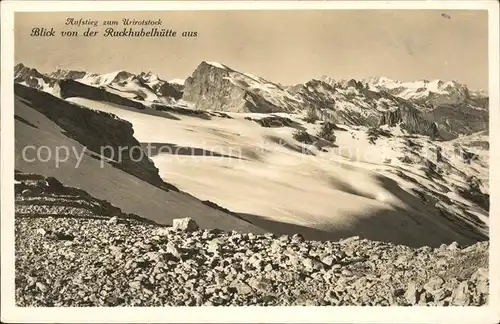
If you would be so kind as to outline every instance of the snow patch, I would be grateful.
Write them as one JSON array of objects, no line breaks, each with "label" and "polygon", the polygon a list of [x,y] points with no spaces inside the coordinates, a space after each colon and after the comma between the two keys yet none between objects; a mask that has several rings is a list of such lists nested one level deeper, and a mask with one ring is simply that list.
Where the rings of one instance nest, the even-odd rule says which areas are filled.
[{"label": "snow patch", "polygon": [[169,81],[168,82],[168,83],[175,84],[184,85],[185,83],[185,79],[176,78],[174,79],[173,79]]},{"label": "snow patch", "polygon": [[218,68],[225,69],[225,67],[220,63],[216,62],[212,62],[206,61],[206,63],[210,65]]}]

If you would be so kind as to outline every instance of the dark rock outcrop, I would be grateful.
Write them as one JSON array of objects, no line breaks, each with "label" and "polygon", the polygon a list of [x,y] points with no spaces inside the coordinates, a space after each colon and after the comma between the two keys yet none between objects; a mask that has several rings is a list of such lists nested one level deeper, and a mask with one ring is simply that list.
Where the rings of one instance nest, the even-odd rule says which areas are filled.
[{"label": "dark rock outcrop", "polygon": [[460,134],[469,134],[485,130],[487,130],[489,125],[489,111],[485,109],[478,109],[466,103],[454,105],[449,104],[436,106],[433,110],[424,114],[425,118],[429,120],[432,120],[439,124],[443,131],[449,133],[452,137],[456,137]]},{"label": "dark rock outcrop", "polygon": [[277,127],[292,127],[295,123],[290,119],[286,117],[277,116],[275,115],[270,115],[272,116],[268,116],[261,118],[257,118],[245,117],[246,120],[250,120],[255,122],[259,124],[263,127],[270,127],[268,128]]},{"label": "dark rock outcrop", "polygon": [[57,79],[72,79],[74,80],[83,78],[83,77],[88,73],[84,71],[66,70],[58,69],[49,75],[51,76],[50,77]]},{"label": "dark rock outcrop", "polygon": [[382,114],[379,121],[379,125],[385,125],[394,126],[397,124],[401,124],[401,127],[411,133],[426,135],[432,138],[440,138],[439,131],[435,122],[423,118],[421,114],[418,110],[411,106],[407,104],[403,104],[395,110],[386,112]]},{"label": "dark rock outcrop", "polygon": [[133,100],[125,98],[115,94],[106,91],[106,90],[86,85],[82,83],[69,79],[62,80],[58,80],[54,88],[54,93],[58,95],[64,99],[74,97],[79,97],[99,101],[103,101],[126,106],[133,107],[139,109],[144,109],[146,108],[143,104]]},{"label": "dark rock outcrop", "polygon": [[134,77],[134,78],[141,83],[142,86],[149,88],[160,97],[172,98],[176,100],[181,99],[183,93],[184,85],[173,83],[171,83],[161,79],[156,75],[151,72],[142,72]]},{"label": "dark rock outcrop", "polygon": [[168,83],[169,82],[165,82],[163,83],[159,83],[156,85],[151,87],[158,96],[168,97],[175,98],[173,99],[177,100],[181,99],[183,95],[182,86]]}]

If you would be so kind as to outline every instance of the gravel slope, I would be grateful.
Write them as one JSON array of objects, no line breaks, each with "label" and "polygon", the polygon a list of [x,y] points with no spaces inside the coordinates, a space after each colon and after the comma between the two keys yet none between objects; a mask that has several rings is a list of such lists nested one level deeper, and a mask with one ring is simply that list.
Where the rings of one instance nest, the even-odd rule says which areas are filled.
[{"label": "gravel slope", "polygon": [[146,222],[133,214],[125,214],[105,201],[95,199],[81,190],[62,186],[56,179],[18,173],[16,187],[15,247],[16,251],[16,305],[21,306],[129,306],[206,305],[485,305],[488,301],[488,242],[483,242],[461,249],[457,244],[445,245],[435,249],[424,247],[417,249],[353,237],[340,241],[305,241],[300,235],[275,237],[272,233],[262,235],[220,231],[215,229],[197,229],[196,223],[189,219],[174,220],[173,226],[162,226]]}]

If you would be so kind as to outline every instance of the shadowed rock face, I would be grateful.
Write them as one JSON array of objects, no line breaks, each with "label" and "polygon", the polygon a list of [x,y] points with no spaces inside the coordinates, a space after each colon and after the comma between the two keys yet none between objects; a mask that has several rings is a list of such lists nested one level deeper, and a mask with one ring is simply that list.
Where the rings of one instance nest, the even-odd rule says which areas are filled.
[{"label": "shadowed rock face", "polygon": [[49,86],[53,86],[56,80],[47,76],[42,74],[36,69],[27,67],[20,63],[14,67],[14,81],[19,83],[23,82],[30,87],[37,89],[43,89],[43,83]]},{"label": "shadowed rock face", "polygon": [[50,74],[50,77],[58,79],[74,79],[72,80],[84,78],[83,77],[87,74],[85,71],[78,71],[70,70],[68,71],[66,70],[59,69]]},{"label": "shadowed rock face", "polygon": [[[427,120],[415,105],[402,99],[396,97],[386,92],[374,92],[364,87],[361,83],[351,79],[346,85],[340,84],[333,85],[319,80],[313,80],[308,82],[303,87],[295,87],[294,91],[300,95],[308,104],[308,106],[317,111],[322,111],[322,119],[333,120],[333,121],[350,125],[359,125],[373,127],[384,125],[394,126],[399,123],[409,132],[435,137],[439,137],[439,132],[436,126],[431,120]],[[350,97],[336,92],[337,88],[344,90],[350,87],[356,89],[359,93]],[[387,104],[387,108],[392,108],[384,111],[378,109],[378,101],[382,99]],[[344,106],[346,101],[354,104],[339,110],[338,105]],[[359,105],[358,99],[362,102],[363,106]]]},{"label": "shadowed rock face", "polygon": [[134,77],[134,80],[136,80],[144,87],[149,88],[160,97],[171,98],[178,100],[182,98],[183,93],[184,85],[173,83],[162,80],[156,75],[151,72],[146,73],[142,72]]},{"label": "shadowed rock face", "polygon": [[486,109],[490,108],[489,107],[489,97],[474,97],[476,98],[471,98],[470,101],[474,105],[481,108]]},{"label": "shadowed rock face", "polygon": [[[38,174],[44,177],[54,177],[66,187],[80,188],[99,200],[105,200],[125,213],[137,215],[160,224],[171,224],[172,220],[190,215],[201,227],[258,232],[262,230],[249,223],[197,199],[162,180],[155,165],[142,150],[140,145],[134,137],[132,125],[112,114],[89,109],[66,101],[39,90],[15,84],[15,113],[17,117],[15,123],[15,168],[21,172]],[[43,154],[45,160],[24,156],[24,150],[28,145],[38,149],[43,146],[48,148],[49,154]],[[69,153],[64,160],[55,158],[57,148],[67,148]],[[101,155],[114,159],[101,161]],[[81,157],[77,166],[77,152]],[[103,147],[113,148],[101,151]]]},{"label": "shadowed rock face", "polygon": [[79,97],[99,101],[104,101],[120,105],[128,106],[133,107],[139,109],[145,109],[146,107],[140,103],[120,96],[106,91],[102,89],[86,85],[76,81],[69,79],[62,80],[58,80],[54,88],[54,93],[59,95],[60,97],[64,99],[72,97]]},{"label": "shadowed rock face", "polygon": [[469,134],[489,129],[488,128],[489,120],[489,111],[487,110],[474,108],[470,104],[464,103],[456,105],[449,105],[451,104],[437,106],[431,111],[425,114],[425,119],[432,120],[439,124],[443,131],[450,133],[452,137],[456,137],[460,134]]},{"label": "shadowed rock face", "polygon": [[[404,129],[411,133],[425,135],[446,140],[454,138],[461,134],[469,134],[487,129],[489,114],[487,109],[488,105],[488,98],[477,97],[471,98],[465,85],[458,87],[456,91],[450,89],[450,96],[432,94],[423,100],[407,100],[396,96],[397,90],[375,92],[352,79],[346,83],[329,83],[319,80],[312,80],[302,85],[294,86],[289,90],[302,98],[308,108],[321,112],[322,118],[336,122],[354,125],[373,126],[401,124]],[[345,90],[350,88],[358,92],[350,96],[342,95],[338,90]]]},{"label": "shadowed rock face", "polygon": [[183,89],[181,85],[176,85],[165,82],[163,83],[162,83],[157,86],[152,87],[153,91],[158,94],[165,97],[169,97],[173,98],[177,100],[181,99],[183,94],[182,89]]},{"label": "shadowed rock face", "polygon": [[431,121],[424,119],[419,111],[412,107],[408,105],[402,105],[402,106],[393,111],[389,111],[382,114],[378,125],[382,125],[386,124],[390,126],[394,126],[399,123],[401,123],[403,128],[411,133],[426,135],[430,136],[432,138],[439,138],[440,136],[439,131],[435,123]]},{"label": "shadowed rock face", "polygon": [[[20,97],[30,106],[46,116],[54,122],[73,138],[98,155],[103,147],[109,146],[114,148],[114,152],[118,152],[118,147],[140,147],[139,143],[133,136],[132,124],[113,115],[105,112],[95,111],[73,104],[55,97],[47,93],[18,84],[14,84],[15,94]],[[122,159],[113,165],[155,186],[166,188],[166,186],[158,174],[158,170],[146,156],[139,161],[133,161],[130,154],[122,154]],[[70,80],[61,82],[66,85],[75,83],[84,87],[78,86],[74,88],[70,86],[62,86],[66,94],[75,94],[77,90],[80,97],[94,92],[83,92],[89,88],[95,89]]]}]

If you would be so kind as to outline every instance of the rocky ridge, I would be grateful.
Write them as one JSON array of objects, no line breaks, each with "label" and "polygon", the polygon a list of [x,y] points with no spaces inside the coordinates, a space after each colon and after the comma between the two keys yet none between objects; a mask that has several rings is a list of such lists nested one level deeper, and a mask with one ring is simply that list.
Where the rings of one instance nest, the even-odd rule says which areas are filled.
[{"label": "rocky ridge", "polygon": [[[117,152],[119,147],[130,149],[141,145],[133,136],[133,128],[130,123],[111,114],[93,110],[62,100],[45,92],[36,90],[19,84],[14,84],[15,94],[34,109],[46,116],[64,130],[67,134],[92,151],[96,159],[104,159],[118,168],[161,189],[179,191],[173,186],[165,183],[158,174],[158,170],[150,159],[146,155],[140,159],[133,159],[130,154],[123,154],[121,161],[116,161],[109,155],[100,156],[101,148],[108,146],[113,147]],[[75,91],[74,88],[67,90],[64,86],[61,90],[62,94],[68,94],[64,91]],[[91,88],[98,92],[98,89],[86,86],[85,90]],[[65,81],[64,84],[75,81]],[[109,132],[110,128],[114,132]]]},{"label": "rocky ridge", "polygon": [[42,90],[46,90],[54,86],[56,80],[41,73],[36,69],[27,67],[21,63],[14,66],[14,82],[19,83],[23,83],[28,86],[37,89]]},{"label": "rocky ridge", "polygon": [[15,66],[14,71],[14,81],[38,89],[50,92],[62,81],[75,81],[71,84],[77,86],[81,84],[100,89],[101,97],[103,92],[108,96],[118,95],[134,101],[149,101],[170,103],[173,100],[177,100],[182,97],[183,85],[176,83],[171,83],[161,79],[156,75],[151,72],[142,72],[138,74],[131,73],[127,71],[116,71],[111,73],[103,74],[92,73],[83,71],[56,69],[56,71],[49,73],[41,73],[34,69],[27,67],[20,63]]},{"label": "rocky ridge", "polygon": [[54,178],[16,172],[15,265],[16,305],[21,306],[171,306],[274,305],[384,305],[443,305],[479,306],[488,304],[488,243],[484,241],[462,249],[455,243],[434,249],[428,247],[414,248],[352,237],[336,242],[305,241],[300,234],[278,237],[271,233],[259,235],[250,233],[226,232],[215,229],[200,229],[192,219],[174,219],[172,226],[160,226],[129,214],[125,214],[105,201],[95,199],[81,190],[64,186]]},{"label": "rocky ridge", "polygon": [[138,101],[129,99],[107,91],[105,89],[89,86],[71,79],[56,80],[53,92],[57,97],[64,99],[73,97],[77,97],[100,101],[109,102],[115,104],[133,107],[139,109],[144,109],[147,107]]},{"label": "rocky ridge", "polygon": [[488,125],[487,99],[477,95],[471,96],[466,86],[454,82],[438,83],[436,93],[425,88],[427,95],[421,97],[424,92],[415,90],[419,97],[401,95],[403,90],[412,93],[414,84],[402,84],[396,88],[399,92],[391,88],[352,79],[336,81],[330,78],[314,79],[302,84],[286,87],[247,73],[242,73],[216,62],[202,62],[185,83],[183,100],[191,103],[199,109],[239,112],[249,112],[270,113],[281,112],[302,113],[312,111],[324,120],[350,125],[361,125],[371,127],[386,125],[393,126],[397,124],[412,134],[419,134],[447,140],[454,138],[461,134],[469,134],[487,129]]}]

